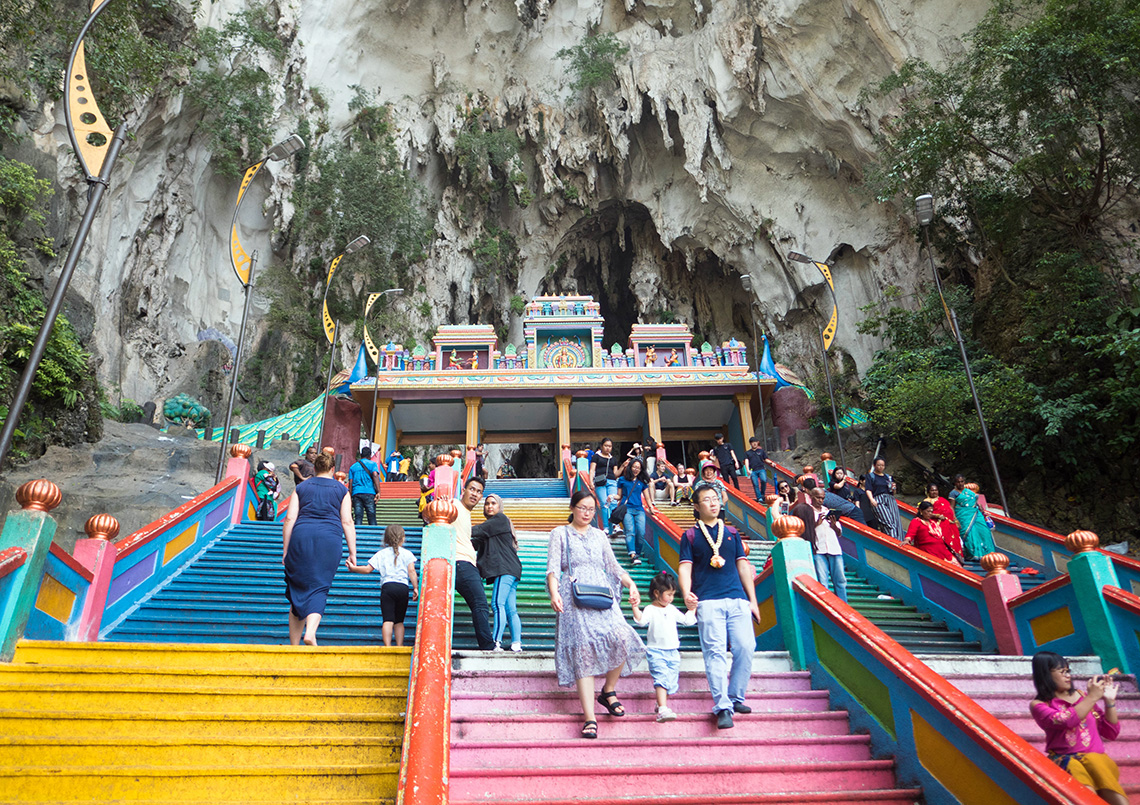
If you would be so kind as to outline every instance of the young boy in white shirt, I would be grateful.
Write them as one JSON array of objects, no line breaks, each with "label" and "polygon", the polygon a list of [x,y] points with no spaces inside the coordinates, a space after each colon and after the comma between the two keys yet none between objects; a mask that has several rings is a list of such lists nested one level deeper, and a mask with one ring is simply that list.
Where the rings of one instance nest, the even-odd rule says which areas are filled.
[{"label": "young boy in white shirt", "polygon": [[696,624],[696,605],[691,606],[684,614],[672,602],[677,591],[677,582],[671,574],[662,571],[653,578],[649,587],[649,593],[652,603],[643,610],[638,605],[632,605],[635,624],[648,627],[646,643],[649,668],[653,679],[657,705],[655,710],[657,723],[675,720],[677,716],[667,705],[668,695],[678,692],[680,663],[678,624],[692,626]]}]

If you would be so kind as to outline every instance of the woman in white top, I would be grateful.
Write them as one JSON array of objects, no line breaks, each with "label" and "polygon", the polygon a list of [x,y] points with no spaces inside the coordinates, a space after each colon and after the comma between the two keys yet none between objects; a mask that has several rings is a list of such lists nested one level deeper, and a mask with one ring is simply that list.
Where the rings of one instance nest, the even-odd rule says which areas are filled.
[{"label": "woman in white top", "polygon": [[405,631],[404,620],[408,609],[409,591],[413,599],[418,599],[418,582],[415,566],[416,559],[412,553],[402,547],[406,536],[401,525],[394,524],[385,527],[384,540],[385,547],[371,557],[368,563],[362,567],[350,561],[347,568],[353,572],[366,574],[376,570],[381,576],[382,637],[385,646],[390,647],[395,636],[395,646],[403,646]]}]

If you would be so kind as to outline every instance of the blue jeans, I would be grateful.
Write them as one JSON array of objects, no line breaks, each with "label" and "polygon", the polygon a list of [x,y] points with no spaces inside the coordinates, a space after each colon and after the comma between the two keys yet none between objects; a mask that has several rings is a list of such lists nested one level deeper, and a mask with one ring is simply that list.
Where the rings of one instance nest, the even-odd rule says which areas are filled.
[{"label": "blue jeans", "polygon": [[363,514],[367,515],[369,525],[376,525],[375,493],[352,494],[352,499],[354,523],[358,525],[362,524]]},{"label": "blue jeans", "polygon": [[493,641],[500,645],[509,619],[512,643],[521,643],[521,622],[517,612],[517,586],[519,582],[519,577],[507,575],[501,575],[494,578],[492,593],[493,625]]},{"label": "blue jeans", "polygon": [[609,502],[610,495],[616,495],[618,491],[618,487],[616,479],[613,480],[607,480],[604,487],[594,490],[602,497],[601,504],[602,514],[604,523],[603,527],[608,533],[611,527],[609,519],[612,511],[616,504]]},{"label": "blue jeans", "polygon": [[[713,699],[713,713],[723,710],[732,711],[734,703],[744,703],[750,678],[756,639],[753,630],[749,602],[745,599],[709,599],[698,602],[697,624],[709,689]],[[728,661],[730,646],[732,655],[731,667]]]},{"label": "blue jeans", "polygon": [[844,559],[842,555],[824,554],[815,554],[814,559],[817,575],[821,584],[826,587],[830,583],[834,588],[835,595],[847,603],[847,584],[845,575]]},{"label": "blue jeans", "polygon": [[623,520],[623,527],[625,534],[627,551],[631,554],[639,554],[639,539],[644,543],[645,527],[645,511],[641,509],[634,509],[627,504],[626,514]]},{"label": "blue jeans", "polygon": [[767,473],[766,469],[752,471],[751,478],[757,500],[763,502],[765,492],[767,485]]}]

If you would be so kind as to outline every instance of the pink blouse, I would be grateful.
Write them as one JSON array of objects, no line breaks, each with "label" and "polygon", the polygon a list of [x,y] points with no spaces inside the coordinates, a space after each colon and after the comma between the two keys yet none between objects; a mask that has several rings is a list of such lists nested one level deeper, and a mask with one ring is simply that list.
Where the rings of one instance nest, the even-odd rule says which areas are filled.
[{"label": "pink blouse", "polygon": [[1030,706],[1033,717],[1046,734],[1046,753],[1069,754],[1091,752],[1105,754],[1103,740],[1114,741],[1120,733],[1120,725],[1108,722],[1099,703],[1081,720],[1077,717],[1076,706],[1083,699],[1083,695],[1073,704],[1056,697],[1050,703],[1036,702]]}]

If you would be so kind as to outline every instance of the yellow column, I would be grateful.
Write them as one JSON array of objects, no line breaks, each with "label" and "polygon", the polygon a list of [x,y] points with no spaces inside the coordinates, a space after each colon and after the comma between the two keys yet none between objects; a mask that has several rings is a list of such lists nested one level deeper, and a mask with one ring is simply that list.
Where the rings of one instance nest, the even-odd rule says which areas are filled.
[{"label": "yellow column", "polygon": [[557,461],[558,467],[558,477],[562,478],[562,467],[561,463],[562,445],[571,443],[570,438],[570,406],[572,402],[572,395],[556,395],[554,399],[557,405],[558,435],[558,442],[554,453],[559,457]]},{"label": "yellow column", "polygon": [[660,410],[659,406],[661,398],[661,394],[644,394],[643,398],[647,411],[648,424],[650,437],[657,443],[662,442],[662,433],[660,417]]},{"label": "yellow column", "polygon": [[747,447],[749,438],[750,440],[755,433],[751,410],[751,392],[740,392],[733,395],[739,410],[742,431],[743,445]]},{"label": "yellow column", "polygon": [[377,455],[380,462],[385,461],[389,451],[387,443],[387,439],[393,402],[392,398],[380,398],[375,400],[376,411],[375,424],[375,429],[372,436],[372,440],[377,446]]},{"label": "yellow column", "polygon": [[480,442],[479,411],[483,404],[482,397],[465,397],[464,400],[466,407],[466,446],[476,447]]}]

